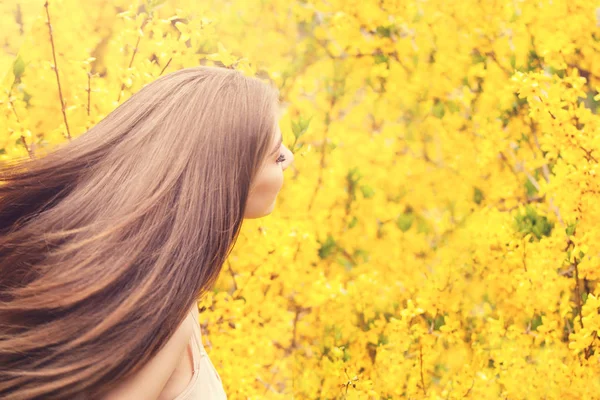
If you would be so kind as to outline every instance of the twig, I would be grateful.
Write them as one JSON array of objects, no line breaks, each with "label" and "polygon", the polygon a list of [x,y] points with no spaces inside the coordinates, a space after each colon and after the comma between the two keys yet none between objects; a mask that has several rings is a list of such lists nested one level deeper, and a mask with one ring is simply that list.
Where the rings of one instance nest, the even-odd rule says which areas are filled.
[{"label": "twig", "polygon": [[463,396],[463,398],[464,398],[468,397],[470,393],[474,386],[475,380],[473,379],[471,387],[469,388]]},{"label": "twig", "polygon": [[517,173],[513,167],[508,161],[507,157],[505,155],[501,150],[499,153],[499,155],[502,161],[510,170],[517,179],[518,181],[519,177]]},{"label": "twig", "polygon": [[574,271],[574,269],[572,265],[570,265],[568,269],[558,272],[558,275],[561,276],[566,276],[571,277],[571,275]]},{"label": "twig", "polygon": [[228,260],[227,262],[228,268],[232,278],[234,285],[234,290],[235,292],[238,288],[237,282],[235,278],[235,273],[232,268],[231,265],[230,261]]},{"label": "twig", "polygon": [[484,54],[494,61],[499,68],[507,75],[510,77],[514,74],[509,70],[508,69],[501,65],[496,56],[495,52],[491,51]]},{"label": "twig", "polygon": [[594,331],[592,334],[592,340],[590,344],[585,350],[584,354],[586,361],[591,356],[593,349],[593,344],[595,340],[598,336],[597,331]]},{"label": "twig", "polygon": [[588,160],[589,161],[590,159],[597,163],[598,163],[598,160],[590,154],[595,150],[588,150],[583,147],[584,146],[579,145],[579,148],[585,152]]},{"label": "twig", "polygon": [[171,63],[172,59],[171,57],[161,71],[159,75],[160,76],[162,75],[169,65]]},{"label": "twig", "polygon": [[[578,315],[581,327],[584,328],[582,313],[582,309],[581,292],[579,281],[579,275],[578,266],[579,262],[577,258],[575,258],[573,263],[571,263],[569,267],[573,269],[575,273],[574,276],[576,285],[575,288],[575,292],[576,300]],[[569,238],[567,238],[567,245],[564,251],[568,251],[571,246],[574,246],[574,242]]]},{"label": "twig", "polygon": [[[527,197],[526,199],[522,200],[523,201],[527,204],[536,203],[540,203],[544,202],[545,198],[545,196],[535,196],[533,197]],[[521,205],[520,203],[516,205],[515,206],[502,208],[496,208],[499,210],[497,211],[506,212],[512,211],[519,208]],[[506,201],[506,199],[501,199],[501,203]],[[515,200],[520,201],[520,198],[516,198]]]},{"label": "twig", "polygon": [[20,124],[21,122],[16,110],[14,104],[11,99],[10,96],[10,91],[9,93],[9,97],[8,101],[11,106],[11,108],[16,118],[18,123]]},{"label": "twig", "polygon": [[23,144],[27,151],[30,158],[34,158],[33,156],[33,152],[27,144],[26,139],[22,134],[21,137]]},{"label": "twig", "polygon": [[[539,151],[543,153],[540,145],[538,139],[535,127],[532,122],[532,124],[530,125],[530,129],[534,140],[535,145]],[[547,163],[542,164],[542,173],[544,178],[547,183],[550,181],[550,176],[549,169]],[[534,152],[534,156],[535,158],[535,154]]]},{"label": "twig", "polygon": [[308,211],[310,212],[315,202],[316,196],[323,181],[323,172],[325,168],[326,162],[327,145],[328,139],[328,134],[330,123],[330,114],[336,102],[336,98],[334,94],[331,96],[330,105],[328,113],[326,117],[324,132],[323,141],[321,148],[321,157],[319,167],[317,183],[314,190],[308,207]]},{"label": "twig", "polygon": [[88,82],[87,95],[88,93],[87,100],[87,115],[90,116],[90,112],[91,94],[91,74],[92,73],[88,72]]},{"label": "twig", "polygon": [[420,342],[419,346],[419,350],[420,372],[421,383],[423,392],[426,397],[427,395],[427,393],[424,380],[423,367],[423,360],[422,345]]},{"label": "twig", "polygon": [[311,311],[311,307],[304,307],[297,305],[294,305],[295,313],[293,325],[292,341],[289,347],[285,349],[286,356],[287,355],[291,354],[293,350],[297,347],[297,327],[300,315],[305,312]]},{"label": "twig", "polygon": [[[279,393],[278,391],[274,389],[271,383],[266,382],[263,380],[258,376],[255,378],[265,386],[265,390],[263,393],[264,396],[269,390],[275,393]],[[270,381],[272,381],[277,371],[274,371],[271,376]]]},{"label": "twig", "polygon": [[327,148],[327,133],[328,127],[325,127],[326,132],[324,136],[323,141],[321,148],[321,157],[319,165],[319,172],[316,185],[314,190],[308,207],[308,211],[310,212],[313,206],[318,192],[323,180],[323,172],[325,165],[326,154]]},{"label": "twig", "polygon": [[49,33],[51,44],[54,63],[54,69],[56,76],[59,94],[59,98],[61,105],[61,109],[63,116],[64,121],[67,132],[67,136],[69,140],[71,140],[71,136],[66,114],[65,104],[60,81],[58,68],[56,54],[55,45],[53,36],[53,32],[51,22],[49,11],[49,4],[48,0],[46,0],[44,6],[46,10],[47,18],[47,24],[49,29]]},{"label": "twig", "polygon": [[565,317],[565,327],[566,325],[568,335],[569,335],[573,333],[573,328],[569,322],[569,321],[567,317]]},{"label": "twig", "polygon": [[[8,100],[9,103],[18,123],[21,124],[21,121],[13,103],[11,97],[12,87],[10,87],[8,95],[9,95]],[[34,158],[33,153],[33,146],[30,148],[27,144],[26,139],[23,134],[21,137],[22,141],[28,153],[30,158]]]},{"label": "twig", "polygon": [[295,349],[296,347],[297,328],[297,324],[299,319],[300,311],[301,309],[298,307],[296,307],[293,325],[293,334],[291,346],[291,349]]},{"label": "twig", "polygon": [[576,298],[578,313],[579,320],[582,328],[584,327],[582,313],[582,308],[581,291],[579,282],[578,261],[579,260],[575,259],[573,266],[575,273],[575,278],[576,284],[575,288]]},{"label": "twig", "polygon": [[[559,208],[554,203],[554,199],[550,197],[549,202],[550,208],[553,210],[560,224],[563,226],[565,225],[560,212]],[[536,147],[543,153],[540,145],[538,140],[535,126],[532,121],[530,129],[533,136]],[[542,173],[545,180],[548,184],[550,181],[550,173],[547,162],[542,165]]]},{"label": "twig", "polygon": [[[128,66],[128,69],[132,67],[134,60],[135,56],[138,52],[139,44],[141,40],[141,36],[138,36],[136,44],[134,48],[133,53]],[[120,101],[122,94],[123,91],[125,87],[125,83],[122,83],[119,93],[117,101],[118,102]],[[150,18],[148,17],[143,20],[141,25],[139,29],[141,31],[149,20]]]}]

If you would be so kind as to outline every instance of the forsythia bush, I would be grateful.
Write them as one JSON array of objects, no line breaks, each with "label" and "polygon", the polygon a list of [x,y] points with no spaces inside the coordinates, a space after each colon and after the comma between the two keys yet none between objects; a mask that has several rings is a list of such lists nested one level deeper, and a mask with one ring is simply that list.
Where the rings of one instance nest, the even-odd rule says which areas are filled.
[{"label": "forsythia bush", "polygon": [[600,10],[594,0],[460,0],[204,0],[112,0],[89,2],[74,0],[7,1],[0,3],[1,65],[8,71],[0,95],[0,158],[39,157],[52,146],[84,133],[140,87],[164,73],[201,64],[225,66],[272,79],[280,89],[285,111],[280,123],[287,145],[297,154],[273,216],[247,223],[214,291],[200,303],[205,344],[231,399],[600,399],[600,205],[599,200],[600,120]]}]

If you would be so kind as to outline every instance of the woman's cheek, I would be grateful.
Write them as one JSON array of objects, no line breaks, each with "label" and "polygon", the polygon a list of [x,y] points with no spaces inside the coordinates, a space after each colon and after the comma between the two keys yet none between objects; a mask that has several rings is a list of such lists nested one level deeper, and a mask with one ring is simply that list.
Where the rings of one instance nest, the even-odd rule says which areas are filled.
[{"label": "woman's cheek", "polygon": [[278,167],[275,174],[274,183],[276,187],[276,196],[282,188],[284,180],[283,171],[280,167]]},{"label": "woman's cheek", "polygon": [[262,178],[264,178],[258,186],[257,185],[256,191],[266,205],[268,205],[273,202],[276,198],[283,185],[283,174],[281,169],[279,166],[275,166]]},{"label": "woman's cheek", "polygon": [[263,171],[259,179],[250,196],[248,203],[248,208],[246,212],[246,217],[255,218],[270,214],[275,206],[277,196],[283,185],[284,180],[283,171],[280,165],[275,165],[272,167]]}]

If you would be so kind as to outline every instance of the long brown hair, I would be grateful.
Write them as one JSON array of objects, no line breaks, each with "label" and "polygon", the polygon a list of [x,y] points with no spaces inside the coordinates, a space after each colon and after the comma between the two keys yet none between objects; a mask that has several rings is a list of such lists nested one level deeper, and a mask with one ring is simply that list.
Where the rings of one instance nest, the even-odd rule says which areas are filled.
[{"label": "long brown hair", "polygon": [[194,302],[213,286],[222,266],[239,233],[251,182],[272,146],[277,119],[278,93],[270,84],[225,68],[193,67],[168,74],[145,86],[90,130],[41,158],[0,165],[0,399],[97,398],[116,383],[136,372],[157,353],[182,322]]}]

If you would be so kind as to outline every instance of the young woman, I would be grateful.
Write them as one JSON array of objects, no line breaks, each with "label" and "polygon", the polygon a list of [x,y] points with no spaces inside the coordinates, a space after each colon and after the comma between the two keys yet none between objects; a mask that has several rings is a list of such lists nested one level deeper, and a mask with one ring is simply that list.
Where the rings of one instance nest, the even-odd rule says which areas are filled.
[{"label": "young woman", "polygon": [[0,165],[0,398],[5,400],[42,399],[221,399],[226,397],[219,377],[202,346],[196,302],[215,282],[223,264],[236,239],[244,218],[257,218],[270,214],[283,181],[283,172],[293,160],[293,155],[282,143],[278,122],[278,92],[269,85],[226,68],[198,67],[179,70],[147,85],[86,133],[41,158]]}]

